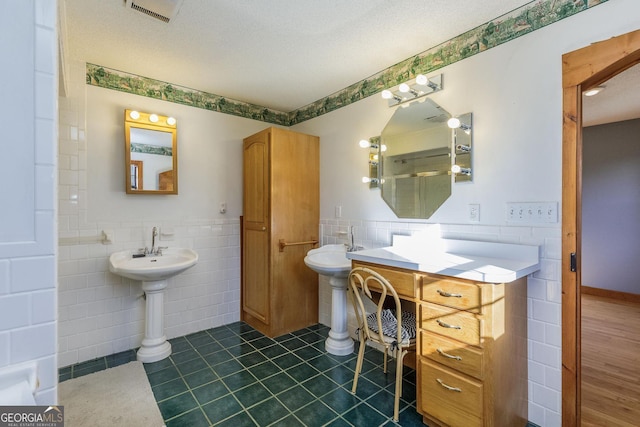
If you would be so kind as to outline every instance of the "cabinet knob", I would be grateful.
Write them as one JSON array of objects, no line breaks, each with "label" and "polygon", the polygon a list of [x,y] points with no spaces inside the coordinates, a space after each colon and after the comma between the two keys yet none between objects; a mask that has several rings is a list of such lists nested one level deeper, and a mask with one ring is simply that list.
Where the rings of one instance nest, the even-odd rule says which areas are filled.
[{"label": "cabinet knob", "polygon": [[266,230],[266,226],[263,226],[262,229],[262,231],[265,231]]}]

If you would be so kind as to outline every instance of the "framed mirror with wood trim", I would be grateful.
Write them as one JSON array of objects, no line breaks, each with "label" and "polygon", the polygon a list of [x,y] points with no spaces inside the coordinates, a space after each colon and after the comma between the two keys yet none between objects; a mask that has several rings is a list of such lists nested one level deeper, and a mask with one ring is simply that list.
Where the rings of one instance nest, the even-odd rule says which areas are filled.
[{"label": "framed mirror with wood trim", "polygon": [[127,194],[178,194],[178,161],[177,138],[177,126],[176,119],[172,117],[126,109],[125,114],[125,187]]}]

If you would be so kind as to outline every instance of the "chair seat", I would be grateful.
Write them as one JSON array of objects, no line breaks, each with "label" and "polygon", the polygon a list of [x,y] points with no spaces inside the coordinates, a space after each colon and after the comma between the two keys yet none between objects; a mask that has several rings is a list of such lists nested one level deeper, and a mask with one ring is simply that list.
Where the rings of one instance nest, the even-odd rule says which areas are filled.
[{"label": "chair seat", "polygon": [[[386,341],[392,342],[396,339],[397,329],[397,322],[395,312],[389,309],[385,309],[381,311],[382,334]],[[415,313],[403,311],[401,315],[401,330],[402,344],[406,345],[416,337],[416,318]],[[367,315],[367,322],[369,329],[376,333],[381,334],[378,330],[377,314],[375,312]]]}]

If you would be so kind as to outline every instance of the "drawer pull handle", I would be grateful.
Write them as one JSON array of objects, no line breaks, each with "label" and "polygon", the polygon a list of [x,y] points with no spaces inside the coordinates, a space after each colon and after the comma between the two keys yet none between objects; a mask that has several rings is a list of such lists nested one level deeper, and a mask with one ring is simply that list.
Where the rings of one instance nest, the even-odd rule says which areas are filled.
[{"label": "drawer pull handle", "polygon": [[460,330],[461,328],[460,326],[454,325],[449,324],[441,321],[439,319],[435,321],[439,324],[439,326],[446,328],[455,329]]},{"label": "drawer pull handle", "polygon": [[458,356],[451,355],[438,348],[436,351],[441,355],[447,358],[454,359],[460,361],[462,360],[462,357]]},{"label": "drawer pull handle", "polygon": [[448,297],[462,298],[460,297],[464,296],[462,294],[452,293],[451,293],[438,289],[437,291],[441,296],[449,298]]},{"label": "drawer pull handle", "polygon": [[450,386],[444,383],[441,379],[437,378],[437,382],[444,388],[450,391],[461,392],[463,391],[459,388]]}]

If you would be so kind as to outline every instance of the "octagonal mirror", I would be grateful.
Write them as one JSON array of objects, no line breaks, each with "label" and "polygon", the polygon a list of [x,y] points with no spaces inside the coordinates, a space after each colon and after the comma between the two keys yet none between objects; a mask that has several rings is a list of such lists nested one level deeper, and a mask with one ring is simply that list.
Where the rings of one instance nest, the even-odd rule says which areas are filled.
[{"label": "octagonal mirror", "polygon": [[452,182],[451,174],[452,158],[451,150],[452,144],[452,131],[446,124],[451,115],[428,97],[405,106],[398,107],[381,133],[380,156],[380,184],[382,198],[399,218],[429,218],[451,196]]}]

